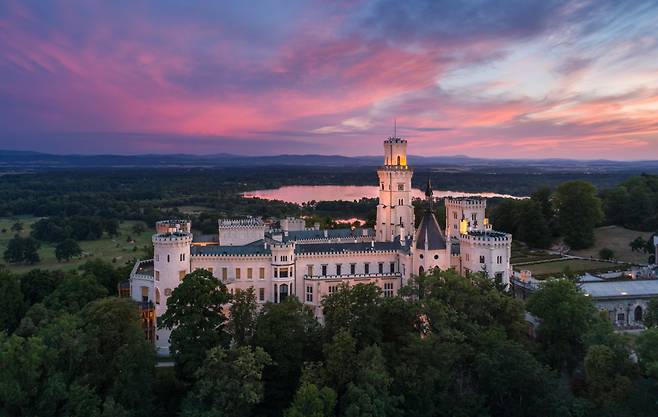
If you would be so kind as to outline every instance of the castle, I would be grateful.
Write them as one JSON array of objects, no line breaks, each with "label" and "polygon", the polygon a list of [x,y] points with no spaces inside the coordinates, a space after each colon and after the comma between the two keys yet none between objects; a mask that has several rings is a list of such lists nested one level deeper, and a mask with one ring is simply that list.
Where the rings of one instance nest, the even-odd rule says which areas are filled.
[{"label": "castle", "polygon": [[[253,286],[258,303],[278,303],[293,295],[310,307],[321,317],[321,299],[343,284],[373,283],[380,287],[384,296],[393,296],[411,277],[436,268],[443,270],[453,268],[463,276],[471,272],[483,272],[507,285],[512,272],[510,263],[511,235],[494,231],[485,216],[486,200],[477,198],[447,198],[445,232],[440,226],[432,210],[433,199],[431,185],[427,183],[425,212],[416,229],[411,194],[411,182],[413,171],[407,164],[407,141],[398,137],[391,137],[384,141],[384,165],[378,169],[379,185],[379,199],[375,228],[335,229],[321,230],[317,227],[307,228],[303,219],[289,218],[280,221],[280,228],[270,228],[261,219],[219,220],[217,235],[193,236],[190,221],[170,220],[158,221],[153,239],[154,259],[136,262],[130,277],[130,296],[138,302],[154,306],[150,320],[152,328],[167,308],[167,299],[187,274],[198,269],[206,269],[223,282],[231,292]],[[168,351],[169,330],[155,330],[152,337],[159,351]]]}]

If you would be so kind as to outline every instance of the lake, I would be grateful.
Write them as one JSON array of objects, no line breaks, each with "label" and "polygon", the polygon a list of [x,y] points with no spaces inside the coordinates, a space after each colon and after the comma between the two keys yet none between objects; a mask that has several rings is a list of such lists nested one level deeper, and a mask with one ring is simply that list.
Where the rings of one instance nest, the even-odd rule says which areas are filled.
[{"label": "lake", "polygon": [[[358,200],[362,198],[376,198],[378,195],[378,186],[331,185],[330,185],[320,185],[316,186],[286,186],[275,189],[259,190],[244,192],[243,196],[247,198],[258,198],[270,200],[279,200],[299,204],[313,200],[318,201],[323,201],[344,200],[349,201]],[[497,197],[518,199],[523,197],[487,192],[472,193],[453,191],[433,190],[434,197],[442,198],[445,197],[477,197],[492,198]],[[412,189],[412,198],[425,198],[424,191],[417,189]]]}]

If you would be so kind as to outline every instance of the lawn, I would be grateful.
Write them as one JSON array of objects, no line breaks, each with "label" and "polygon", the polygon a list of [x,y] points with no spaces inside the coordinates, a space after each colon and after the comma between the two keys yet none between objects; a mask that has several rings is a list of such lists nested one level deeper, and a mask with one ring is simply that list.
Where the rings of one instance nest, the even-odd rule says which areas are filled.
[{"label": "lawn", "polygon": [[561,260],[525,265],[515,267],[516,270],[530,270],[535,277],[538,277],[563,273],[568,268],[571,272],[576,273],[591,272],[591,273],[612,271],[615,270],[623,269],[624,265],[601,261],[581,259],[565,259]]},{"label": "lawn", "polygon": [[595,245],[591,248],[571,252],[572,255],[587,257],[599,257],[599,251],[603,248],[607,247],[613,251],[616,259],[626,262],[635,263],[646,264],[649,255],[643,252],[632,252],[628,244],[634,239],[639,236],[645,240],[651,236],[651,233],[635,231],[616,226],[606,226],[595,229]]},{"label": "lawn", "polygon": [[[42,242],[39,252],[41,261],[33,265],[7,265],[8,269],[14,272],[25,272],[35,268],[46,269],[74,269],[86,261],[99,258],[112,263],[115,258],[117,263],[123,263],[134,258],[144,258],[143,247],[150,245],[151,237],[154,232],[150,230],[140,234],[133,233],[132,228],[136,221],[123,221],[120,225],[120,234],[116,237],[110,237],[104,234],[102,239],[94,241],[79,241],[83,253],[82,257],[73,259],[67,262],[58,262],[54,253],[54,245]],[[24,237],[29,236],[31,225],[40,218],[25,216],[6,218],[0,218],[0,255],[4,253],[8,242],[15,234],[10,228],[17,220],[24,224],[23,230],[19,234]],[[135,242],[127,242],[129,235]],[[0,264],[5,262],[1,259]]]}]

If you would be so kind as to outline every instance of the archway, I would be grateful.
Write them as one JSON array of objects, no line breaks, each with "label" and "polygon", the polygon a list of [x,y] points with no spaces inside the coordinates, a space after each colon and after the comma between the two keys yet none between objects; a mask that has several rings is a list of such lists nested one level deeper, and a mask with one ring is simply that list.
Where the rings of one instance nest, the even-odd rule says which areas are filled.
[{"label": "archway", "polygon": [[279,302],[281,302],[281,303],[285,301],[288,295],[288,285],[286,284],[280,284],[279,289]]},{"label": "archway", "polygon": [[634,320],[637,322],[642,322],[643,318],[643,312],[642,307],[638,305],[635,309],[634,312]]}]

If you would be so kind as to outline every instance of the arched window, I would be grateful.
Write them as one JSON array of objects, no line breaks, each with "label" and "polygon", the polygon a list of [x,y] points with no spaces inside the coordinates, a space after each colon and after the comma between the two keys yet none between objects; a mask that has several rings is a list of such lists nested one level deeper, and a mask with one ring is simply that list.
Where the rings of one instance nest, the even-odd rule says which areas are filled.
[{"label": "arched window", "polygon": [[167,262],[170,262],[170,256],[168,253],[167,258]]},{"label": "arched window", "polygon": [[288,295],[288,285],[286,284],[281,284],[279,287],[279,300],[280,302],[284,302],[286,299]]},{"label": "arched window", "polygon": [[423,275],[424,273],[424,269],[421,265],[419,268],[419,275]]},{"label": "arched window", "polygon": [[401,160],[399,154],[397,157],[397,165],[400,165],[401,163],[400,164]]},{"label": "arched window", "polygon": [[160,305],[160,293],[158,288],[155,288],[155,300],[156,304]]},{"label": "arched window", "polygon": [[643,312],[642,307],[638,305],[635,309],[634,312],[634,318],[636,322],[642,322],[643,318]]}]

